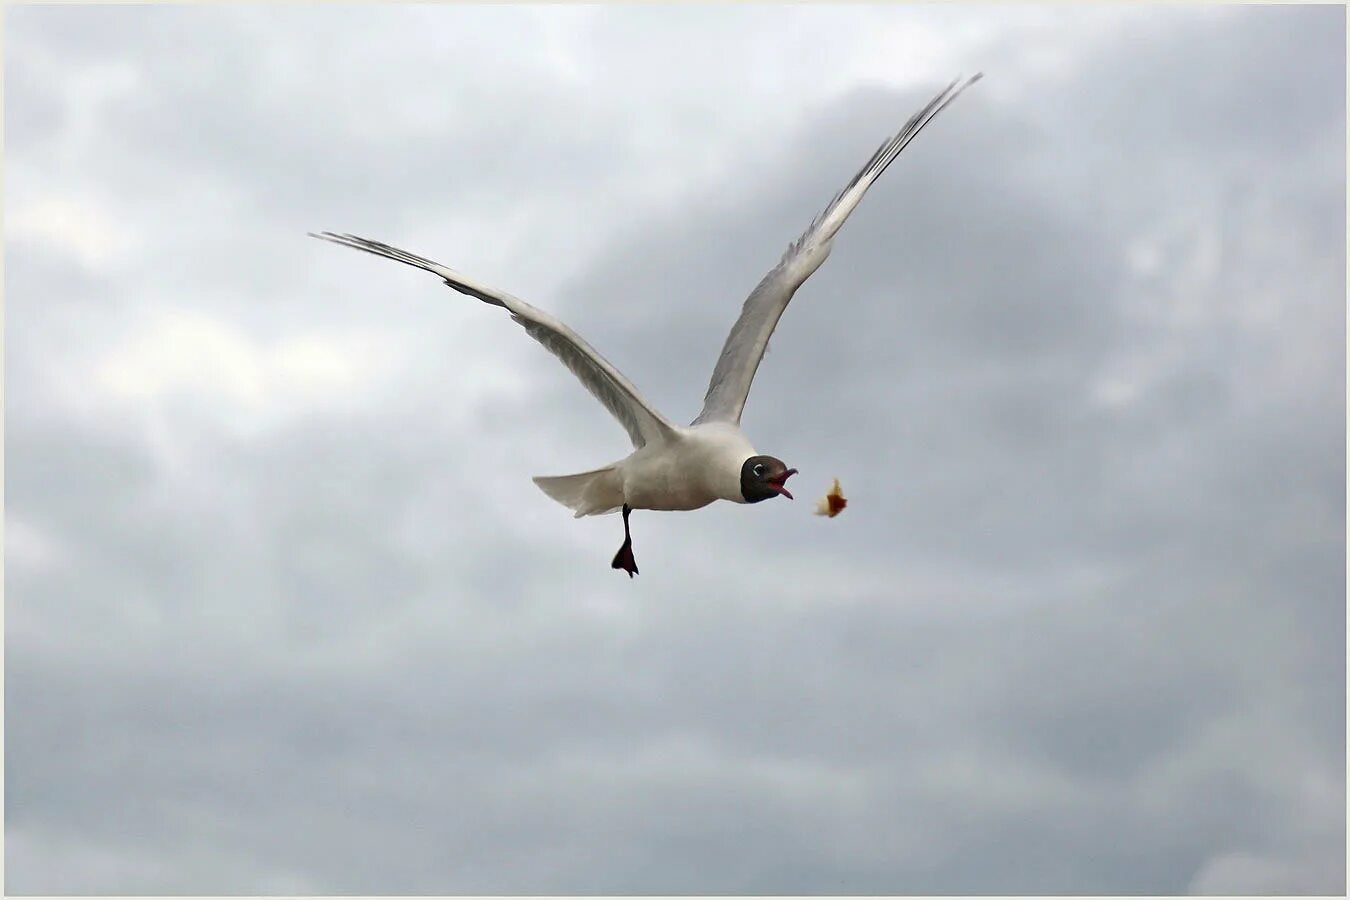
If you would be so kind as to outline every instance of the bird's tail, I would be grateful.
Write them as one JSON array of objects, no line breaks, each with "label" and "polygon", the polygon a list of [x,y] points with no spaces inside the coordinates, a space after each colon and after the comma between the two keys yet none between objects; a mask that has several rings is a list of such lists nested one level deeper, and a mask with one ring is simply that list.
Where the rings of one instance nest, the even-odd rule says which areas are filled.
[{"label": "bird's tail", "polygon": [[616,512],[624,504],[622,487],[615,465],[610,465],[596,470],[566,476],[536,477],[532,479],[550,498],[572,510],[576,518]]}]

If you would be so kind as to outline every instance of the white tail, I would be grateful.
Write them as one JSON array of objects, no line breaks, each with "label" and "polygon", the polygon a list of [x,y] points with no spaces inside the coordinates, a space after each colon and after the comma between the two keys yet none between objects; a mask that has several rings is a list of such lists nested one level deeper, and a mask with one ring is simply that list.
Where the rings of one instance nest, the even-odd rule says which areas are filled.
[{"label": "white tail", "polygon": [[536,477],[532,479],[550,498],[574,511],[575,517],[613,513],[623,505],[622,487],[615,467],[611,465],[595,470],[566,476]]}]

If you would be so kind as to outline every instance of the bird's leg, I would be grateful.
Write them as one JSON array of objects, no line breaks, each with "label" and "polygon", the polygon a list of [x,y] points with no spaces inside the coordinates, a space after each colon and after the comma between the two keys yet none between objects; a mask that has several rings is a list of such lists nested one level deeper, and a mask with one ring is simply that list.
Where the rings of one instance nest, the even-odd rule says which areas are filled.
[{"label": "bird's leg", "polygon": [[622,508],[625,536],[624,542],[616,554],[612,563],[612,568],[626,570],[631,579],[638,571],[632,549],[632,544],[629,526],[629,516],[632,508],[625,503]]}]

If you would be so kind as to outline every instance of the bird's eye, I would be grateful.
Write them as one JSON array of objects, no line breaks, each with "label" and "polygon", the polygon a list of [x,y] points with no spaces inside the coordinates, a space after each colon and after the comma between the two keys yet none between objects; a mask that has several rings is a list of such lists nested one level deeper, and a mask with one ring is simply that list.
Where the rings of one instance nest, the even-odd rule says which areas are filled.
[{"label": "bird's eye", "polygon": [[760,477],[764,474],[765,468],[763,464],[756,464],[753,468],[753,472],[756,477]]}]

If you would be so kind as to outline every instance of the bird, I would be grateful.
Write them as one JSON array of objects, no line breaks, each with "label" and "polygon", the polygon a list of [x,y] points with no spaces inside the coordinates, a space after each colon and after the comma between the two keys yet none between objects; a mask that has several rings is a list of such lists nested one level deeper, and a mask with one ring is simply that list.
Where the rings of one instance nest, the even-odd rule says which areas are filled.
[{"label": "bird", "polygon": [[629,522],[632,510],[685,511],[702,508],[718,500],[749,504],[792,495],[785,482],[798,471],[774,456],[760,453],[741,430],[740,421],[752,383],[772,333],[798,288],[821,266],[830,253],[835,236],[871,186],[907,146],[938,115],[983,74],[979,72],[969,78],[953,80],[891,135],[817,216],[750,293],[726,339],[709,382],[701,412],[688,426],[679,426],[646,401],[633,383],[570,327],[543,310],[438,263],[387,244],[345,233],[312,232],[308,235],[431,272],[456,291],[507,311],[528,335],[557,357],[625,429],[635,449],[622,459],[588,471],[562,476],[537,476],[532,480],[546,495],[580,517],[622,512],[625,537],[610,566],[633,576],[638,574]]}]

